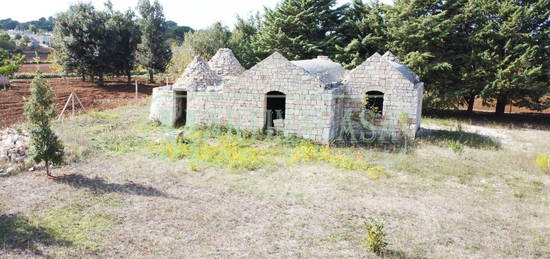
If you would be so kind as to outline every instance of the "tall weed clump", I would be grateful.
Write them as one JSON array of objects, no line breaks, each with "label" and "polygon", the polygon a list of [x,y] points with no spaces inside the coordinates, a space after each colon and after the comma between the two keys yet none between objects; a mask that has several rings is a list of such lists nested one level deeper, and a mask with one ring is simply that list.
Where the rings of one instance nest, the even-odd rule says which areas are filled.
[{"label": "tall weed clump", "polygon": [[375,219],[365,225],[367,232],[367,236],[363,240],[366,246],[368,251],[373,252],[380,255],[388,244],[386,240],[386,234],[384,230],[384,221],[379,219]]},{"label": "tall weed clump", "polygon": [[536,163],[537,167],[541,169],[542,171],[546,173],[550,173],[550,155],[544,154],[539,154],[536,159]]}]

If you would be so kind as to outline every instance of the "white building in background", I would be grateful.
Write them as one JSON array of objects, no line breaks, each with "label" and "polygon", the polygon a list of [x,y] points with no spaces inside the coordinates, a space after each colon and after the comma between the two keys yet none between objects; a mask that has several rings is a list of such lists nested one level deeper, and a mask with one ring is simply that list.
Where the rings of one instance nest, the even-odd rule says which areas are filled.
[{"label": "white building in background", "polygon": [[16,35],[27,36],[30,40],[29,46],[35,47],[42,47],[51,48],[51,42],[52,34],[50,33],[38,33],[36,34],[30,31],[26,30],[23,31],[19,30],[8,30],[7,32],[10,37],[10,38],[15,39]]}]

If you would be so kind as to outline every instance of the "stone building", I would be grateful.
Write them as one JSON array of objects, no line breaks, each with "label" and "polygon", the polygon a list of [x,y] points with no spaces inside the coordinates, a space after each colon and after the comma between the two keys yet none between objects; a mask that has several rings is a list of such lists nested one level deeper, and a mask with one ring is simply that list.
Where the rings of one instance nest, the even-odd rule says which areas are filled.
[{"label": "stone building", "polygon": [[382,56],[376,53],[355,69],[347,71],[340,65],[323,56],[310,60],[290,61],[276,52],[247,71],[243,68],[229,49],[221,49],[208,63],[200,57],[196,57],[173,86],[156,87],[153,91],[150,118],[168,126],[183,125],[191,126],[202,125],[223,125],[235,128],[254,131],[265,130],[287,135],[293,135],[323,143],[338,141],[357,140],[361,138],[406,136],[414,137],[420,126],[423,90],[423,84],[415,73],[402,64],[394,55],[388,52]]}]

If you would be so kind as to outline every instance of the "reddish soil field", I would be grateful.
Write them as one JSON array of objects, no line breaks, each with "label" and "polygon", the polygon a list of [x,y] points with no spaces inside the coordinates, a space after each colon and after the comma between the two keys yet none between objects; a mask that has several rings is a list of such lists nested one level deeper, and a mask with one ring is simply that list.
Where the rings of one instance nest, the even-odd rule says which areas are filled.
[{"label": "reddish soil field", "polygon": [[37,71],[37,67],[38,65],[38,70],[43,73],[52,73],[54,72],[52,68],[51,69],[51,64],[25,64],[21,65],[17,73],[33,73]]},{"label": "reddish soil field", "polygon": [[[83,82],[76,78],[70,79],[46,79],[55,92],[57,103],[57,111],[61,111],[69,96],[73,91],[79,97],[87,111],[94,110],[105,110],[129,104],[135,102],[135,86],[127,85],[125,79],[121,78],[106,80],[106,85],[103,87],[98,87],[92,82]],[[23,98],[29,96],[29,88],[32,80],[12,80],[11,87],[6,91],[0,90],[0,129],[25,120],[23,108],[24,102]],[[139,77],[139,97],[151,96],[152,88],[160,85],[158,84],[147,84],[145,79]],[[70,110],[66,113],[70,114]]]}]

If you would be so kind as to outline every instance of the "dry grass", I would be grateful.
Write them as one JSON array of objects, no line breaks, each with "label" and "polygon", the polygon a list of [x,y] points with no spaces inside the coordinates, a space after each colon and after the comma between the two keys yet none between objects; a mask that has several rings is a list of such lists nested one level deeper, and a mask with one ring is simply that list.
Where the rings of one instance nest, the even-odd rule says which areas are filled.
[{"label": "dry grass", "polygon": [[[146,123],[147,107],[139,106],[120,108],[106,113],[78,117],[56,125],[71,154],[72,164],[55,170],[55,174],[68,176],[54,181],[48,180],[39,172],[26,172],[0,179],[0,231],[0,240],[5,243],[0,253],[5,256],[122,257],[375,257],[362,242],[366,236],[365,223],[371,218],[383,218],[388,246],[381,255],[392,258],[461,258],[544,257],[550,254],[550,227],[549,195],[550,175],[543,173],[536,165],[537,154],[548,153],[550,131],[502,128],[463,124],[462,128],[467,138],[456,132],[456,122],[448,119],[427,119],[425,125],[433,130],[447,130],[446,134],[436,134],[422,139],[408,152],[387,153],[377,149],[339,148],[328,150],[346,157],[365,157],[369,163],[384,168],[385,174],[375,179],[363,170],[352,170],[316,158],[306,159],[308,163],[289,163],[294,159],[327,152],[321,147],[310,148],[292,140],[278,139],[255,139],[248,148],[269,149],[271,153],[262,155],[264,159],[278,163],[264,163],[253,172],[243,168],[236,170],[222,164],[203,166],[194,171],[189,166],[194,160],[189,154],[178,159],[154,156],[147,152],[149,145],[169,129]],[[456,141],[465,148],[462,154],[454,153],[449,146],[449,141]],[[221,146],[216,137],[203,135],[204,145]],[[479,144],[475,141],[487,139],[496,145]],[[310,154],[292,155],[299,147]]]}]

